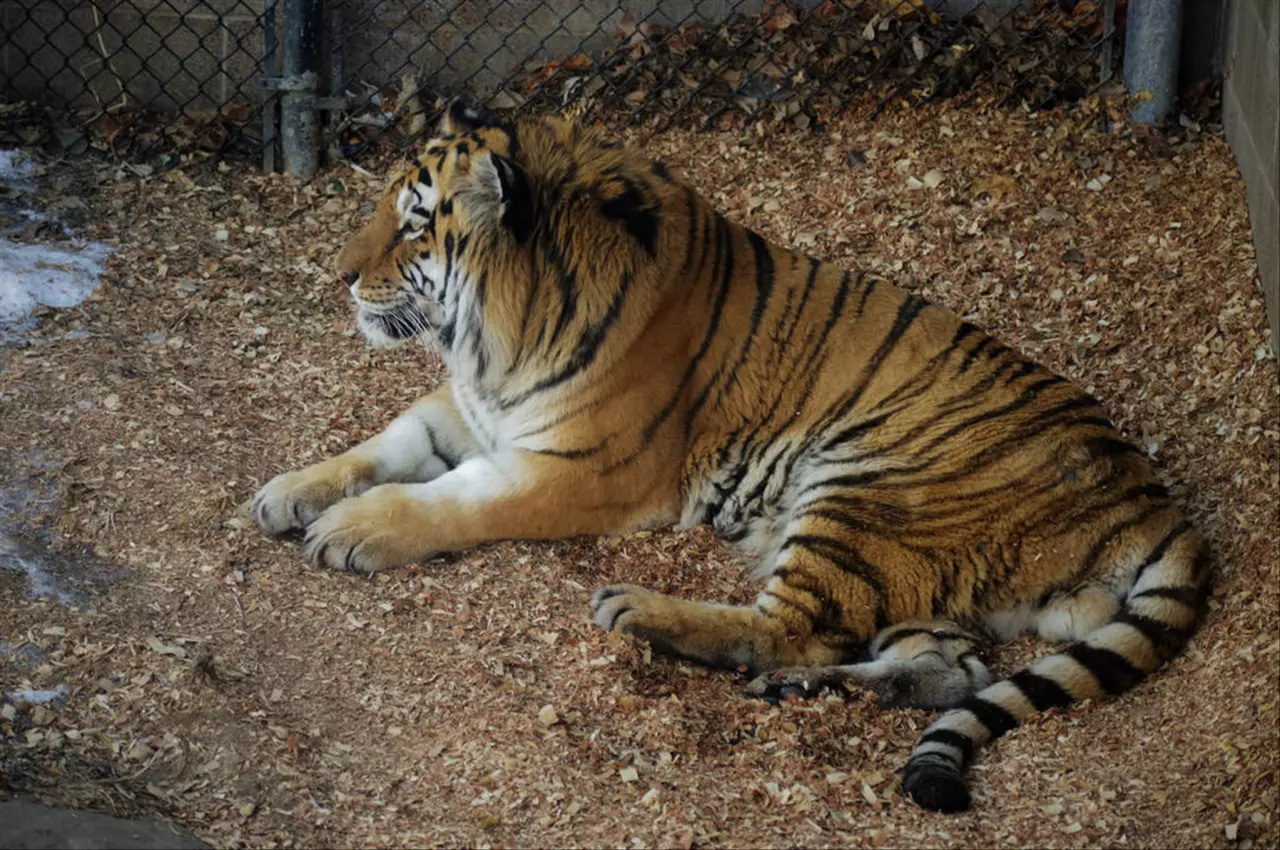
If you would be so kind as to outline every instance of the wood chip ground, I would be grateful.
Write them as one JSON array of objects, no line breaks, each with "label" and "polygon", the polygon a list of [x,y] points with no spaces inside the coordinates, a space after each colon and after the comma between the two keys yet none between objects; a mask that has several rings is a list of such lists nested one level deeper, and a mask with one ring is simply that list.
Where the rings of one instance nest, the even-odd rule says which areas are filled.
[{"label": "wood chip ground", "polygon": [[[901,798],[895,777],[930,714],[881,710],[859,696],[771,706],[740,697],[743,678],[664,659],[589,624],[587,601],[595,586],[624,579],[689,597],[748,602],[747,564],[700,530],[538,544],[506,543],[369,579],[306,569],[295,542],[266,540],[236,510],[270,476],[337,452],[372,433],[441,378],[439,360],[417,348],[372,353],[354,333],[345,288],[326,270],[340,243],[369,212],[381,183],[341,167],[308,185],[236,169],[145,176],[117,167],[87,170],[88,233],[116,246],[107,280],[91,302],[47,317],[28,346],[0,348],[0,484],[38,489],[54,554],[116,566],[90,601],[73,608],[30,598],[19,574],[0,571],[0,638],[37,654],[34,668],[0,658],[0,689],[67,687],[63,708],[14,705],[0,717],[0,790],[110,811],[166,814],[216,846],[990,846],[1278,846],[1280,383],[1267,336],[1242,183],[1224,140],[1186,127],[1173,136],[1100,131],[1106,110],[1090,103],[1070,114],[896,107],[869,123],[856,108],[827,133],[618,133],[670,163],[734,219],[823,258],[883,273],[968,316],[1097,395],[1212,539],[1220,572],[1208,617],[1186,654],[1128,697],[1044,716],[983,751],[972,776],[976,810],[956,818],[926,814]],[[1048,648],[1027,640],[1001,650],[995,665],[1005,673]]]}]

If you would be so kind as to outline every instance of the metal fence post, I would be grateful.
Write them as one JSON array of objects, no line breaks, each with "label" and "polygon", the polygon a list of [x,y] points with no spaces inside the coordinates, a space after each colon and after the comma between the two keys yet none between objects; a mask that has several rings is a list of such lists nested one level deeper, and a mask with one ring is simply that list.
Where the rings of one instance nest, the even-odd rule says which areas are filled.
[{"label": "metal fence post", "polygon": [[1136,123],[1153,124],[1162,122],[1172,110],[1177,90],[1179,56],[1181,44],[1182,0],[1130,0],[1128,11],[1123,76],[1126,89],[1138,99],[1130,113],[1130,119]]},{"label": "metal fence post", "polygon": [[319,0],[284,0],[283,41],[283,70],[278,86],[281,91],[281,139],[284,170],[303,180],[309,180],[318,169],[321,141],[316,99],[319,85],[320,33],[323,3]]}]

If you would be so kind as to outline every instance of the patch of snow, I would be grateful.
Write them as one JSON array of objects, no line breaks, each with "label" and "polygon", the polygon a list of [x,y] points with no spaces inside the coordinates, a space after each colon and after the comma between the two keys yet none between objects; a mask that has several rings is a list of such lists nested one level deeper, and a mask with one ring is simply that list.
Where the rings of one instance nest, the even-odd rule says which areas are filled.
[{"label": "patch of snow", "polygon": [[23,689],[7,692],[6,699],[10,702],[16,704],[25,703],[29,705],[45,705],[66,698],[69,692],[67,685],[59,684],[55,690],[41,689]]},{"label": "patch of snow", "polygon": [[111,249],[99,243],[72,242],[70,246],[14,243],[6,239],[0,239],[0,323],[16,323],[24,319],[39,306],[70,307],[83,302],[99,285],[104,262]]},{"label": "patch of snow", "polygon": [[29,191],[32,187],[29,179],[38,173],[35,160],[19,151],[9,150],[0,150],[0,182],[17,189]]},{"label": "patch of snow", "polygon": [[[56,244],[23,244],[0,236],[0,341],[30,328],[30,314],[39,307],[65,308],[81,304],[99,285],[104,262],[112,250],[104,244],[79,240]],[[31,189],[27,179],[38,173],[38,163],[16,151],[0,150],[0,182],[13,188]],[[46,217],[32,210],[22,209],[17,212],[25,218],[39,220]]]},{"label": "patch of snow", "polygon": [[29,547],[24,546],[0,529],[0,569],[23,573],[28,579],[28,598],[49,598],[64,606],[68,606],[78,601],[77,596],[61,586],[38,553]]}]

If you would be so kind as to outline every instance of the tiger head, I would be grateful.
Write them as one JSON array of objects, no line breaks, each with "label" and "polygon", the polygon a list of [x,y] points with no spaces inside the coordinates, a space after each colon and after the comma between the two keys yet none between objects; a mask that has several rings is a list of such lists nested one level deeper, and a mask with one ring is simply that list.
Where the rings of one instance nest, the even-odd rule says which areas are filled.
[{"label": "tiger head", "polygon": [[[570,325],[591,320],[598,304],[608,305],[619,280],[642,284],[657,254],[659,202],[647,161],[639,161],[592,131],[553,117],[522,120],[517,127],[455,101],[445,110],[438,133],[409,165],[392,177],[373,218],[341,249],[335,268],[356,301],[358,327],[373,345],[389,345],[422,335],[434,340],[448,359],[450,351],[475,350],[492,361],[520,348],[519,333],[539,330],[526,314],[532,310]],[[575,305],[536,302],[571,292]],[[581,328],[562,327],[566,339]]]},{"label": "tiger head", "polygon": [[443,115],[439,133],[411,163],[394,175],[378,204],[375,215],[344,247],[335,261],[336,273],[349,288],[357,307],[357,326],[373,345],[391,345],[431,332],[448,348],[464,288],[459,261],[472,240],[484,233],[519,240],[527,238],[527,217],[530,206],[527,182],[514,160],[515,130],[456,101]]}]

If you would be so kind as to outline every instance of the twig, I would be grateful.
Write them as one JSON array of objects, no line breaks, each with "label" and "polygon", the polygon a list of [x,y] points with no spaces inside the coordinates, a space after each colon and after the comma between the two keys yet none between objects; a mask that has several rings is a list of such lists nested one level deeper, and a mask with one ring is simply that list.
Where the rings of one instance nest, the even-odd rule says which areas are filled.
[{"label": "twig", "polygon": [[[95,25],[97,42],[104,64],[112,74],[116,82],[120,93],[119,106],[123,108],[128,106],[128,95],[122,78],[115,66],[107,50],[102,32],[103,26],[103,20],[98,3],[94,0],[91,4]],[[94,96],[101,105],[101,99],[94,91]]]}]

